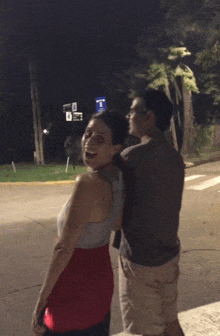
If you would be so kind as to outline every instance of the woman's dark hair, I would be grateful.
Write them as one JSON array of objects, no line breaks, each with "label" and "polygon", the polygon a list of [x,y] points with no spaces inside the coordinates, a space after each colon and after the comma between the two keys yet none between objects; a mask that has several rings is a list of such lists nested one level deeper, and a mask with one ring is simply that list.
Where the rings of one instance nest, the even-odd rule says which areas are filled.
[{"label": "woman's dark hair", "polygon": [[112,139],[112,143],[113,145],[122,144],[124,143],[125,139],[128,135],[128,122],[126,118],[122,115],[114,111],[105,110],[91,116],[91,120],[96,119],[103,121],[111,131]]},{"label": "woman's dark hair", "polygon": [[[114,145],[123,144],[128,135],[128,122],[126,118],[122,115],[114,111],[104,110],[94,115],[93,115],[90,120],[97,119],[103,121],[111,131],[112,137],[112,144]],[[126,186],[129,180],[128,171],[125,163],[123,159],[120,154],[120,153],[116,154],[115,153],[113,160],[113,164],[119,168],[122,171],[125,184]]]}]

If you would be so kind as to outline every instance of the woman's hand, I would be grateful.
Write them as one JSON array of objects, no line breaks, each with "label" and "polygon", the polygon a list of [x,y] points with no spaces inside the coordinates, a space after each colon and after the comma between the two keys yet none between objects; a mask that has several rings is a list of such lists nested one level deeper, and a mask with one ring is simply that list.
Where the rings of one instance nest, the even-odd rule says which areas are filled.
[{"label": "woman's hand", "polygon": [[42,336],[46,330],[44,325],[43,324],[43,320],[44,312],[45,310],[43,309],[40,314],[37,310],[34,310],[33,314],[32,315],[32,321],[31,326],[32,332],[32,336]]},{"label": "woman's hand", "polygon": [[31,327],[33,335],[31,336],[41,336],[43,335],[45,331],[45,327],[43,323],[43,317],[44,317],[46,301],[44,300],[39,299],[32,315],[32,320]]}]

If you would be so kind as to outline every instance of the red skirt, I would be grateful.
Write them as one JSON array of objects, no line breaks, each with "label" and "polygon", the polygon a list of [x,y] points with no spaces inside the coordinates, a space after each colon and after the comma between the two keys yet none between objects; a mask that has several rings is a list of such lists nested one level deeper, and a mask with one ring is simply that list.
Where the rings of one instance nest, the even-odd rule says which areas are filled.
[{"label": "red skirt", "polygon": [[110,309],[111,301],[113,293],[113,275],[109,253],[109,246],[107,246],[91,249],[75,249],[73,254],[68,264],[60,276],[49,297],[44,316],[44,322],[48,329],[55,332],[64,332],[70,330],[84,330],[102,321],[107,313]]}]

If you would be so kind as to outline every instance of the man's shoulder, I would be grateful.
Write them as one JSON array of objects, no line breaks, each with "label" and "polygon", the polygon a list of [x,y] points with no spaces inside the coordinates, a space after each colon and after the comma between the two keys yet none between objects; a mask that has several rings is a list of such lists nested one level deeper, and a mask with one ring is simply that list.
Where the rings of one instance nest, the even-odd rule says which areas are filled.
[{"label": "man's shoulder", "polygon": [[140,154],[138,153],[142,153],[141,152],[146,150],[145,146],[142,144],[136,144],[138,145],[134,145],[126,148],[121,152],[121,156],[125,159],[125,158],[129,158],[131,156],[135,156]]},{"label": "man's shoulder", "polygon": [[171,157],[172,158],[173,158],[175,163],[175,161],[178,162],[180,164],[184,165],[182,156],[181,155],[171,144],[168,144],[167,149],[168,149],[166,155],[167,153],[167,157],[169,161]]}]

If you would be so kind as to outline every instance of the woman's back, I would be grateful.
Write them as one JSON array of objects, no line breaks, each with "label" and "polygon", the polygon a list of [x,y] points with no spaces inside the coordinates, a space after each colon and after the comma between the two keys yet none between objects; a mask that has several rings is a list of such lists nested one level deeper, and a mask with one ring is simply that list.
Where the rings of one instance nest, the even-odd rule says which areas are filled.
[{"label": "woman's back", "polygon": [[[68,264],[62,273],[53,290],[49,297],[48,303],[44,318],[44,322],[50,330],[64,332],[68,325],[68,329],[84,329],[103,320],[110,307],[113,290],[113,276],[108,246],[110,238],[111,230],[115,222],[116,218],[120,215],[123,202],[123,180],[121,171],[115,167],[113,172],[99,171],[97,175],[89,174],[83,179],[92,179],[94,195],[94,205],[98,203],[98,211],[92,211],[91,219],[102,220],[95,222],[88,222],[80,236],[77,246]],[[68,207],[72,203],[68,202],[64,211],[64,215],[58,222],[58,226],[61,226],[62,219],[68,216]],[[99,197],[107,194],[109,197]],[[60,230],[62,234],[62,226]]]},{"label": "woman's back", "polygon": [[[79,240],[77,247],[80,248],[91,248],[100,247],[108,244],[110,237],[112,227],[120,213],[123,203],[123,180],[121,171],[117,168],[114,168],[114,170],[110,172],[102,171],[92,173],[87,175],[93,180],[94,185],[93,204],[89,222],[87,224]],[[69,210],[69,206],[70,202],[67,202],[66,206],[63,210],[61,214],[58,218],[58,234],[59,236],[62,229],[62,225],[67,215]]]}]

